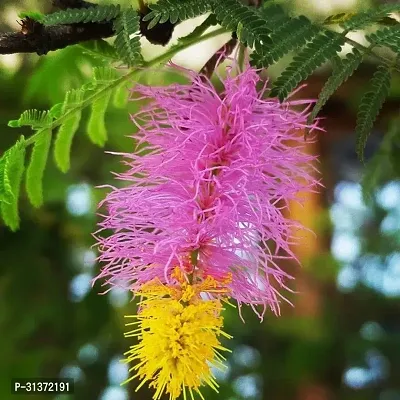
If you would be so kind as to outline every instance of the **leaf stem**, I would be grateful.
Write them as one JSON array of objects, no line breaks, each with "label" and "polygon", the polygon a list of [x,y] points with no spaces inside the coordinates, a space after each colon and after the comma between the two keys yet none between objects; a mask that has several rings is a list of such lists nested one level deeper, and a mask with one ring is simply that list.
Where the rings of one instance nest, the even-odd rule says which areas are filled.
[{"label": "leaf stem", "polygon": [[[367,47],[351,39],[346,36],[344,36],[345,41],[349,44],[361,51],[364,53],[362,54],[368,54],[382,62],[388,65],[389,64],[393,64],[393,60],[392,60],[388,58],[377,54],[372,51],[374,46],[374,45],[369,46],[371,47]],[[397,65],[397,63],[394,63],[393,67],[396,71],[400,72],[400,65]]]}]

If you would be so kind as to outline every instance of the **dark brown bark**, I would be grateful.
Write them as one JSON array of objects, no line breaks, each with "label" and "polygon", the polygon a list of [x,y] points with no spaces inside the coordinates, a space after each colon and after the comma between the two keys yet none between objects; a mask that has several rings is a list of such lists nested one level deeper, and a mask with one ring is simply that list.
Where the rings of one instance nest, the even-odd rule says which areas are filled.
[{"label": "dark brown bark", "polygon": [[[29,18],[26,18],[20,22],[21,32],[6,33],[0,34],[0,54],[27,53],[36,53],[39,55],[43,55],[51,51],[59,49],[82,42],[110,37],[114,35],[113,26],[113,20],[107,22],[95,23],[83,23],[46,26]],[[145,6],[140,9],[140,28],[141,34],[147,38],[151,43],[164,45],[168,43],[171,37],[175,24],[172,24],[168,21],[162,24],[158,24],[153,28],[149,30],[147,28],[149,21],[143,21],[143,18],[150,10]],[[85,8],[96,6],[95,4],[81,0],[52,0],[53,6],[63,10],[70,8]]]},{"label": "dark brown bark", "polygon": [[44,55],[50,51],[64,48],[71,45],[90,40],[105,38],[114,35],[112,23],[97,23],[77,24],[50,26],[45,26],[35,21],[29,20],[29,24],[32,24],[32,29],[26,32],[7,33],[0,35],[0,54],[27,53],[36,53],[39,55]]}]

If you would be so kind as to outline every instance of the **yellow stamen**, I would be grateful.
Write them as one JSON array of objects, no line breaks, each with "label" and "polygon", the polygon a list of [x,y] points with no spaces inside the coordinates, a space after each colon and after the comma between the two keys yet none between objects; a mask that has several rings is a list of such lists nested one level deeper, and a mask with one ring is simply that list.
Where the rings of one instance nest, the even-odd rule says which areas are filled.
[{"label": "yellow stamen", "polygon": [[128,380],[139,377],[142,381],[138,389],[147,381],[151,381],[149,386],[155,388],[153,399],[158,400],[162,397],[163,393],[168,393],[170,400],[177,399],[182,393],[185,400],[189,392],[191,399],[196,392],[201,398],[200,387],[204,385],[210,386],[213,390],[218,391],[218,386],[210,367],[223,368],[222,357],[219,351],[230,351],[221,345],[219,339],[220,335],[230,338],[226,333],[222,331],[223,320],[221,316],[222,306],[220,300],[205,300],[201,298],[200,293],[205,291],[218,289],[220,284],[210,277],[200,283],[189,285],[177,271],[175,278],[180,282],[180,286],[167,286],[156,280],[144,285],[139,293],[143,299],[140,303],[140,310],[137,316],[132,316],[139,322],[134,330],[126,333],[127,337],[138,337],[139,343],[131,347],[129,351],[125,353],[127,362],[132,362],[136,364],[131,369],[137,373]]}]

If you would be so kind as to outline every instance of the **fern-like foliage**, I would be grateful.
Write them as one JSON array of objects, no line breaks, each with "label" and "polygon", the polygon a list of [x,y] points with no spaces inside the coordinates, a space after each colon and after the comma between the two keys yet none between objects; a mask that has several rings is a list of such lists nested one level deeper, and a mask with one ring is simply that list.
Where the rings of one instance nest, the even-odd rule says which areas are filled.
[{"label": "fern-like foliage", "polygon": [[36,207],[40,207],[43,203],[43,177],[48,158],[52,137],[52,133],[50,129],[43,129],[38,133],[38,137],[34,144],[26,174],[26,190],[31,204]]},{"label": "fern-like foliage", "polygon": [[353,48],[353,52],[348,54],[342,61],[339,57],[335,62],[334,61],[332,74],[326,82],[321,91],[319,95],[318,100],[311,113],[308,119],[309,123],[314,119],[322,108],[333,94],[354,72],[362,62],[362,54],[357,50]]},{"label": "fern-like foliage", "polygon": [[120,13],[120,5],[98,5],[86,8],[68,9],[60,11],[50,14],[43,16],[42,23],[46,25],[53,25],[66,24],[81,23],[98,22],[109,21],[117,17]]},{"label": "fern-like foliage", "polygon": [[14,231],[18,229],[19,225],[18,202],[22,177],[25,167],[25,141],[23,136],[19,141],[4,154],[0,160],[0,208],[2,217],[7,226]]},{"label": "fern-like foliage", "polygon": [[400,11],[400,3],[395,3],[391,4],[386,4],[373,8],[372,8],[367,11],[355,14],[346,14],[342,15],[342,20],[339,22],[341,27],[348,31],[356,30],[361,29],[388,16],[391,13]]},{"label": "fern-like foliage", "polygon": [[126,83],[124,81],[122,84],[115,88],[114,92],[112,96],[112,103],[115,108],[122,109],[125,107],[128,101],[129,95],[129,91]]},{"label": "fern-like foliage", "polygon": [[391,122],[388,130],[383,139],[379,149],[373,157],[368,163],[365,170],[361,184],[364,201],[367,203],[371,201],[373,197],[374,189],[385,180],[391,178],[395,172],[394,169],[394,165],[398,163],[398,151],[400,147],[400,121],[398,117]]},{"label": "fern-like foliage", "polygon": [[266,20],[273,27],[278,27],[283,23],[288,20],[288,17],[284,10],[280,5],[269,2],[265,2],[262,7],[257,10],[262,19]]},{"label": "fern-like foliage", "polygon": [[375,120],[389,92],[391,79],[391,67],[384,65],[380,65],[374,75],[370,83],[370,87],[362,98],[357,116],[356,137],[356,150],[360,160],[363,160],[365,144],[372,128]]},{"label": "fern-like foliage", "polygon": [[12,155],[13,150],[15,146],[4,153],[0,160],[0,202],[4,202],[8,203],[12,201],[14,197],[12,192],[11,183],[8,172],[10,164],[10,160]]},{"label": "fern-like foliage", "polygon": [[114,23],[114,29],[117,35],[114,44],[120,58],[129,66],[138,65],[142,63],[140,39],[138,35],[131,37],[131,35],[138,33],[140,21],[137,12],[131,8],[122,11]]},{"label": "fern-like foliage", "polygon": [[[110,101],[111,95],[111,91],[106,91],[105,93],[91,104],[90,115],[87,127],[87,133],[91,141],[95,144],[102,147],[107,142],[107,131],[105,123],[105,115]],[[117,79],[118,75],[114,69],[104,67],[94,69],[94,79],[92,88],[98,90],[106,86],[111,82]]]},{"label": "fern-like foliage", "polygon": [[[90,115],[87,129],[89,138],[95,143],[102,146],[107,139],[104,116],[109,104],[112,88],[118,88],[125,82],[119,75],[116,70],[108,67],[99,67],[94,69],[93,79],[79,89],[72,90],[67,92],[63,103],[56,104],[48,111],[28,110],[22,113],[19,119],[10,121],[8,126],[17,128],[23,126],[30,126],[36,132],[32,141],[34,145],[31,153],[28,167],[26,173],[26,188],[29,199],[33,206],[38,207],[43,204],[43,176],[47,162],[54,130],[58,127],[58,131],[55,135],[54,146],[54,157],[57,167],[63,172],[67,172],[70,167],[70,157],[73,138],[79,127],[83,107],[90,106]],[[21,177],[13,172],[15,155],[25,151],[25,142],[22,140],[6,152],[0,160],[0,202],[11,205],[2,205],[2,210],[6,215],[4,219],[11,229],[17,229],[18,224],[17,201],[20,186],[14,186],[14,182],[20,182],[24,168],[22,168]],[[21,161],[17,161],[18,171],[21,171]]]},{"label": "fern-like foliage", "polygon": [[104,40],[96,40],[92,41],[84,42],[79,45],[82,49],[84,54],[88,54],[95,59],[100,61],[104,63],[113,63],[120,60],[119,59],[116,49]]},{"label": "fern-like foliage", "polygon": [[269,35],[272,31],[267,22],[256,9],[243,4],[238,0],[226,0],[222,1],[214,0],[214,5],[213,10],[220,24],[228,30],[236,32],[239,40],[244,44],[250,47],[254,47],[257,53],[263,54],[272,42],[272,41]]},{"label": "fern-like foliage", "polygon": [[[341,25],[346,23],[357,15],[356,13],[340,13],[333,15],[329,16],[324,20],[323,24],[326,25],[337,25],[337,24]],[[361,19],[365,22],[366,26],[372,22],[382,25],[390,26],[397,25],[398,21],[394,18],[387,16],[386,15],[382,17],[378,15],[378,18],[374,15],[372,19],[365,19],[365,14]]]},{"label": "fern-like foliage", "polygon": [[150,21],[148,28],[149,30],[159,23],[164,23],[169,20],[172,24],[191,18],[193,18],[204,14],[211,10],[210,0],[160,0],[156,3],[148,5],[151,10],[143,19],[145,21]]},{"label": "fern-like foliage", "polygon": [[13,120],[9,121],[8,126],[15,128],[23,126],[31,126],[33,130],[41,127],[51,125],[52,119],[48,112],[49,111],[39,111],[35,109],[27,110],[23,112],[18,120]]},{"label": "fern-like foliage", "polygon": [[329,31],[326,32],[315,37],[296,55],[291,63],[283,72],[277,80],[271,92],[271,96],[276,96],[282,101],[288,96],[293,89],[295,89],[300,82],[308,77],[312,72],[326,61],[333,57],[339,52],[344,41],[343,36],[339,34]]},{"label": "fern-like foliage", "polygon": [[[95,68],[93,79],[79,89],[69,90],[63,101],[47,111],[27,110],[16,120],[10,121],[9,126],[13,127],[30,126],[35,132],[28,140],[22,139],[0,158],[0,192],[1,212],[6,223],[14,230],[19,226],[17,203],[25,161],[25,147],[33,144],[26,175],[26,188],[29,200],[36,208],[43,203],[42,181],[52,142],[54,142],[54,157],[57,167],[65,173],[70,167],[71,149],[74,137],[79,127],[83,109],[89,109],[86,131],[90,141],[103,147],[107,140],[106,115],[111,102],[120,108],[126,104],[128,93],[127,82],[141,73],[140,69],[132,70],[122,76],[108,66],[121,61],[130,67],[143,64],[147,67],[153,67],[170,59],[173,55],[206,37],[230,31],[234,32],[241,43],[252,48],[252,63],[260,67],[268,67],[286,55],[294,53],[293,60],[276,81],[271,93],[282,101],[305,79],[324,63],[330,60],[334,66],[332,74],[324,86],[309,119],[314,118],[337,88],[351,76],[360,64],[364,55],[373,53],[375,46],[385,46],[397,53],[400,52],[400,24],[388,16],[391,12],[400,11],[400,4],[385,5],[359,14],[343,14],[330,17],[321,24],[313,23],[304,16],[290,17],[280,5],[266,0],[261,8],[248,6],[241,0],[160,0],[156,3],[149,5],[151,11],[144,17],[144,21],[150,21],[148,29],[168,21],[174,23],[210,12],[210,16],[190,34],[182,38],[162,55],[145,62],[142,58],[140,44],[140,16],[132,7],[122,11],[118,5],[94,5],[87,8],[65,10],[39,18],[45,25],[84,23],[98,23],[112,21],[115,33],[114,47],[102,40],[79,44],[85,53],[100,61],[103,67]],[[388,62],[378,68],[371,81],[371,86],[362,99],[357,121],[357,151],[362,160],[364,146],[375,119],[389,90],[391,71],[400,69],[397,65]],[[376,22],[382,25],[376,32],[367,36],[370,46],[364,47],[353,42],[345,36],[347,32],[365,27]],[[343,59],[337,57],[342,45],[347,42],[353,44],[353,51]],[[339,33],[327,30],[326,25],[339,24],[345,32]],[[223,26],[212,34],[205,34],[206,29],[218,23]],[[386,61],[391,56],[375,54],[377,58]],[[79,85],[87,78],[82,75]],[[44,82],[48,74],[44,73]]]},{"label": "fern-like foliage", "polygon": [[304,16],[301,16],[297,18],[287,18],[282,25],[278,26],[278,28],[271,33],[270,37],[273,43],[270,45],[264,53],[255,53],[252,55],[252,59],[256,66],[261,67],[267,67],[285,55],[300,48],[320,32],[320,28],[313,24]]},{"label": "fern-like foliage", "polygon": [[397,25],[399,26],[387,27],[377,31],[373,34],[367,36],[367,40],[374,46],[385,46],[389,48],[398,54],[400,54],[400,24]]},{"label": "fern-like foliage", "polygon": [[68,114],[68,116],[61,125],[58,130],[54,145],[54,157],[56,164],[62,172],[67,172],[70,167],[70,156],[73,138],[79,127],[79,123],[81,118],[81,110],[80,106],[82,102],[83,94],[84,93],[83,89],[78,89],[67,92],[62,108],[62,115]]}]

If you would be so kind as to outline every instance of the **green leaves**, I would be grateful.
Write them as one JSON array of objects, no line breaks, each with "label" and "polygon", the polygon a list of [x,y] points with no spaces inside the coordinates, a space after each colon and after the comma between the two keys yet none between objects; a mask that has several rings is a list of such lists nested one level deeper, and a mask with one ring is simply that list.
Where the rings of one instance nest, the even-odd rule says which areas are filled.
[{"label": "green leaves", "polygon": [[[1,212],[6,215],[5,221],[13,230],[18,226],[17,203],[21,178],[24,170],[25,147],[33,143],[26,175],[26,188],[29,200],[36,208],[43,203],[42,182],[54,132],[54,157],[57,167],[65,173],[69,170],[71,163],[71,147],[80,123],[83,109],[87,107],[89,111],[86,128],[89,139],[96,145],[104,146],[107,140],[106,117],[111,101],[114,106],[125,107],[129,93],[126,87],[127,81],[142,72],[134,69],[121,77],[116,70],[110,69],[109,65],[122,62],[129,67],[140,65],[150,67],[166,61],[179,51],[211,35],[203,33],[211,26],[220,23],[223,28],[217,30],[218,34],[228,31],[234,32],[240,42],[252,48],[251,60],[257,67],[268,67],[287,55],[293,55],[293,60],[275,82],[271,95],[283,100],[305,79],[327,61],[335,62],[333,71],[323,88],[309,118],[310,123],[335,91],[351,76],[361,63],[364,56],[372,54],[375,46],[384,46],[400,54],[400,24],[388,16],[391,12],[400,11],[400,4],[385,5],[357,14],[344,14],[328,17],[323,24],[314,23],[304,16],[289,16],[280,5],[267,2],[260,8],[248,6],[241,0],[160,0],[149,6],[151,10],[142,20],[149,22],[147,29],[170,21],[172,24],[210,12],[208,19],[190,34],[182,38],[161,56],[146,63],[141,56],[140,37],[140,20],[138,12],[131,7],[123,10],[117,5],[94,5],[87,8],[69,9],[36,18],[46,25],[88,23],[102,23],[111,21],[115,32],[115,39],[113,45],[103,40],[86,42],[60,53],[63,57],[53,56],[54,64],[43,63],[40,79],[33,80],[34,84],[30,94],[47,85],[51,102],[61,102],[47,111],[27,110],[17,119],[9,122],[10,127],[30,126],[35,133],[28,139],[20,141],[0,158],[0,192]],[[390,61],[379,67],[371,81],[371,86],[362,99],[357,121],[357,151],[361,160],[366,140],[378,113],[389,91],[391,69],[400,69],[394,64],[389,68]],[[382,26],[367,38],[370,43],[369,48],[351,42],[346,33],[378,22]],[[88,84],[82,56],[87,61],[104,67],[94,69],[94,77]],[[347,42],[353,45],[353,51],[341,60],[338,55],[342,45]],[[334,24],[339,25],[345,30],[341,34],[324,28]],[[378,59],[386,61],[390,56],[374,55]],[[54,79],[56,72],[59,79]]]},{"label": "green leaves", "polygon": [[372,128],[375,120],[389,92],[391,77],[391,67],[384,65],[380,65],[374,74],[370,83],[370,87],[362,98],[357,116],[356,137],[356,150],[360,160],[363,160],[365,144]]},{"label": "green leaves", "polygon": [[340,51],[344,40],[341,35],[333,32],[328,31],[315,37],[295,56],[293,60],[276,81],[274,87],[271,92],[271,96],[276,96],[282,101],[288,96],[293,89],[295,89],[300,82],[308,77],[313,71],[324,63],[324,62],[333,57]]},{"label": "green leaves", "polygon": [[54,158],[57,165],[62,172],[67,172],[70,167],[70,157],[72,142],[74,136],[79,127],[79,123],[81,118],[81,108],[80,106],[82,102],[83,93],[82,89],[68,91],[62,107],[62,115],[68,114],[59,129],[54,144]]},{"label": "green leaves", "polygon": [[92,41],[84,42],[79,45],[82,49],[84,54],[87,54],[98,60],[99,60],[105,63],[112,63],[120,60],[119,59],[116,49],[104,40],[96,40]]},{"label": "green leaves", "polygon": [[388,27],[377,31],[373,34],[367,36],[367,40],[374,46],[385,46],[389,48],[396,53],[400,54],[400,23],[399,26]]},{"label": "green leaves", "polygon": [[359,13],[350,15],[349,18],[343,18],[340,24],[341,27],[348,31],[361,29],[387,16],[391,13],[400,11],[400,4],[394,4],[387,4],[372,8],[364,12]]},{"label": "green leaves", "polygon": [[367,202],[371,201],[375,188],[385,180],[396,174],[394,165],[399,163],[398,158],[398,151],[400,143],[400,122],[399,118],[395,118],[390,124],[388,131],[385,135],[378,151],[368,163],[365,170],[361,184],[364,201]]},{"label": "green leaves", "polygon": [[18,120],[13,120],[9,121],[8,126],[15,128],[23,126],[30,126],[34,129],[37,129],[43,126],[49,125],[51,123],[52,119],[47,111],[39,111],[35,109],[29,110],[23,112]]},{"label": "green leaves", "polygon": [[[103,147],[107,140],[107,131],[105,123],[105,114],[109,104],[111,96],[111,91],[106,91],[105,93],[91,104],[91,113],[88,121],[87,130],[88,135],[92,142],[97,145]],[[116,71],[109,68],[104,67],[94,69],[94,88],[98,90],[104,87],[118,77]]]},{"label": "green leaves", "polygon": [[32,205],[39,208],[43,203],[43,179],[44,171],[46,166],[50,148],[52,134],[50,129],[44,129],[38,132],[38,137],[34,144],[26,174],[26,188],[29,199]]},{"label": "green leaves", "polygon": [[93,7],[74,9],[68,9],[60,11],[50,14],[44,16],[41,22],[47,25],[69,24],[78,23],[101,22],[105,21],[109,21],[117,17],[120,13],[120,5],[97,5]]},{"label": "green leaves", "polygon": [[0,159],[0,201],[9,203],[14,198],[13,194],[9,175],[10,161],[12,157],[9,156],[13,154],[15,144],[13,147],[3,154],[3,155]]},{"label": "green leaves", "polygon": [[22,177],[24,171],[25,151],[25,142],[24,137],[22,137],[14,146],[4,153],[0,161],[0,208],[2,217],[7,226],[13,231],[17,230],[19,226],[18,203],[19,196]]},{"label": "green leaves", "polygon": [[107,140],[107,130],[105,124],[105,115],[110,99],[111,93],[107,93],[99,99],[92,103],[91,108],[91,114],[88,123],[87,130],[89,137],[93,143],[101,147],[103,147]]},{"label": "green leaves", "polygon": [[0,160],[0,206],[2,215],[5,222],[12,230],[17,230],[19,225],[18,208],[18,199],[22,177],[24,170],[25,148],[30,142],[34,145],[31,153],[26,175],[26,188],[29,199],[33,206],[38,207],[43,204],[43,177],[51,145],[52,133],[59,126],[54,143],[54,157],[57,167],[63,172],[67,172],[70,167],[70,158],[73,139],[79,127],[82,111],[85,106],[91,105],[91,112],[88,125],[88,135],[94,143],[103,146],[107,138],[107,134],[104,119],[104,115],[107,110],[113,87],[121,86],[126,80],[120,78],[116,70],[106,67],[99,67],[94,70],[94,76],[92,81],[81,88],[67,92],[64,102],[54,106],[48,111],[28,110],[22,113],[20,118],[9,122],[10,127],[18,128],[24,126],[30,126],[36,133],[27,142],[22,138],[17,144],[3,154]]},{"label": "green leaves", "polygon": [[202,15],[211,10],[211,2],[206,0],[160,0],[156,3],[148,5],[152,11],[143,18],[144,21],[151,21],[148,26],[149,30],[159,23],[161,24],[167,22],[168,20],[173,24],[184,20]]},{"label": "green leaves", "polygon": [[314,25],[304,16],[301,16],[297,18],[287,18],[287,20],[275,30],[271,33],[270,37],[273,43],[270,45],[264,53],[256,53],[252,55],[252,59],[258,67],[267,67],[285,55],[292,51],[299,49],[320,32],[320,28]]},{"label": "green leaves", "polygon": [[325,104],[332,95],[354,72],[360,64],[362,60],[362,56],[360,52],[354,49],[353,52],[348,54],[342,61],[339,57],[335,62],[332,74],[326,82],[321,91],[319,95],[318,100],[311,113],[308,119],[309,124],[314,119]]},{"label": "green leaves", "polygon": [[131,8],[129,10],[123,11],[115,21],[114,24],[114,29],[117,36],[114,43],[117,52],[120,58],[129,66],[138,65],[142,63],[140,40],[138,34],[132,37],[130,36],[139,32],[139,17],[136,11]]},{"label": "green leaves", "polygon": [[270,36],[271,30],[268,25],[259,12],[253,7],[250,7],[243,4],[238,0],[229,0],[219,1],[215,0],[213,10],[220,24],[228,30],[232,30],[236,32],[239,40],[250,47],[254,47],[258,53],[263,54],[266,46],[272,43]]}]

